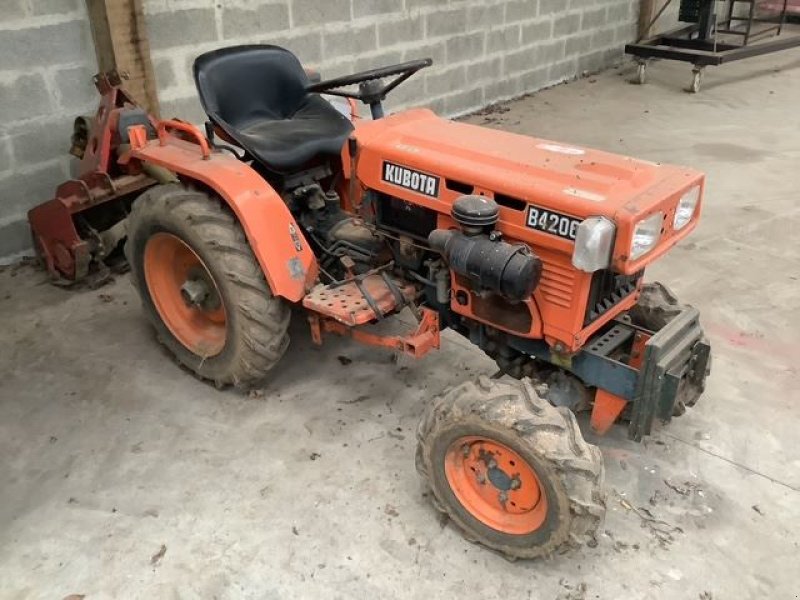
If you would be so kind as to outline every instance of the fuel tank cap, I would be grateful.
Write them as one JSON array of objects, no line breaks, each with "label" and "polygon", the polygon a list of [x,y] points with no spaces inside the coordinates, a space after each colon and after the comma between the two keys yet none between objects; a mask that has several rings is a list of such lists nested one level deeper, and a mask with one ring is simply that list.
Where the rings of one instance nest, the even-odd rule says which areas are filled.
[{"label": "fuel tank cap", "polygon": [[454,220],[463,227],[474,228],[483,228],[492,226],[498,221],[499,211],[498,205],[493,199],[480,195],[466,195],[457,199],[452,205],[451,214]]}]

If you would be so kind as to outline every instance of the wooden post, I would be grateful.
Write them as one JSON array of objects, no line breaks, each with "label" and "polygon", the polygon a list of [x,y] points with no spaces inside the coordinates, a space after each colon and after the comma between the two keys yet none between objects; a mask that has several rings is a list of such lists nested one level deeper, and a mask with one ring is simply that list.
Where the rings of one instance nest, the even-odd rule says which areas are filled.
[{"label": "wooden post", "polygon": [[126,90],[151,113],[157,116],[159,112],[158,98],[142,4],[142,0],[86,0],[96,52],[98,67],[101,72],[116,70],[121,73],[127,73],[128,79],[125,83]]},{"label": "wooden post", "polygon": [[646,30],[650,24],[655,12],[656,0],[640,0],[640,10],[638,24],[638,39],[640,40],[650,36],[651,32]]}]

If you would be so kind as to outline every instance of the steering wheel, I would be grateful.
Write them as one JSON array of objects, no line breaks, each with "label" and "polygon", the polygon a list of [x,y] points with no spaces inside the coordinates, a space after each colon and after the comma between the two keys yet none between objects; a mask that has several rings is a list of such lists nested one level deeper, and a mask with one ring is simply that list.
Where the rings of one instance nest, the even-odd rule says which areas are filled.
[{"label": "steering wheel", "polygon": [[[305,88],[312,93],[322,93],[356,99],[370,105],[375,110],[390,92],[418,71],[432,65],[432,59],[428,58],[370,70],[346,76],[335,78],[317,83],[313,83]],[[358,84],[358,90],[349,91],[340,89]],[[382,83],[382,78],[398,76],[387,84]]]}]

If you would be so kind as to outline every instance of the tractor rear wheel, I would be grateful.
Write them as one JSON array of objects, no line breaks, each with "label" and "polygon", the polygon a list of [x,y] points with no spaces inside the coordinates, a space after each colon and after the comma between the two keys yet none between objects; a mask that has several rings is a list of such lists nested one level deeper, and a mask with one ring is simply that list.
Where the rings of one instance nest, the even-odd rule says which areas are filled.
[{"label": "tractor rear wheel", "polygon": [[291,312],[286,302],[273,296],[241,228],[236,219],[218,199],[204,192],[177,184],[167,184],[150,189],[135,201],[128,222],[128,236],[125,251],[132,273],[132,278],[159,339],[180,363],[202,378],[213,382],[219,387],[234,385],[241,388],[253,387],[260,383],[281,358],[289,343],[287,331]]},{"label": "tractor rear wheel", "polygon": [[481,543],[511,558],[535,558],[561,552],[593,539],[604,518],[605,506],[603,487],[604,469],[600,449],[585,442],[572,413],[567,409],[555,407],[537,395],[529,380],[517,382],[500,382],[481,377],[478,381],[461,384],[438,396],[426,409],[418,428],[417,469],[430,486],[436,508],[449,516],[469,540]]}]

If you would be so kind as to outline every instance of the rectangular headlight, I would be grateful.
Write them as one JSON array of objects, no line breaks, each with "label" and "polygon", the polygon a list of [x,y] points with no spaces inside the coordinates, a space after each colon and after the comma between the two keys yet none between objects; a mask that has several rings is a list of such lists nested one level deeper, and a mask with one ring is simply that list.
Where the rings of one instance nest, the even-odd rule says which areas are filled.
[{"label": "rectangular headlight", "polygon": [[692,219],[696,211],[700,197],[700,187],[696,186],[682,196],[678,204],[673,221],[673,229],[677,231],[686,226]]},{"label": "rectangular headlight", "polygon": [[663,214],[658,212],[638,222],[635,227],[630,252],[630,259],[635,260],[642,256],[654,248],[660,238],[663,221]]},{"label": "rectangular headlight", "polygon": [[603,217],[591,217],[586,219],[578,226],[572,262],[575,267],[583,271],[590,273],[609,267],[615,239],[616,227],[613,222]]}]

